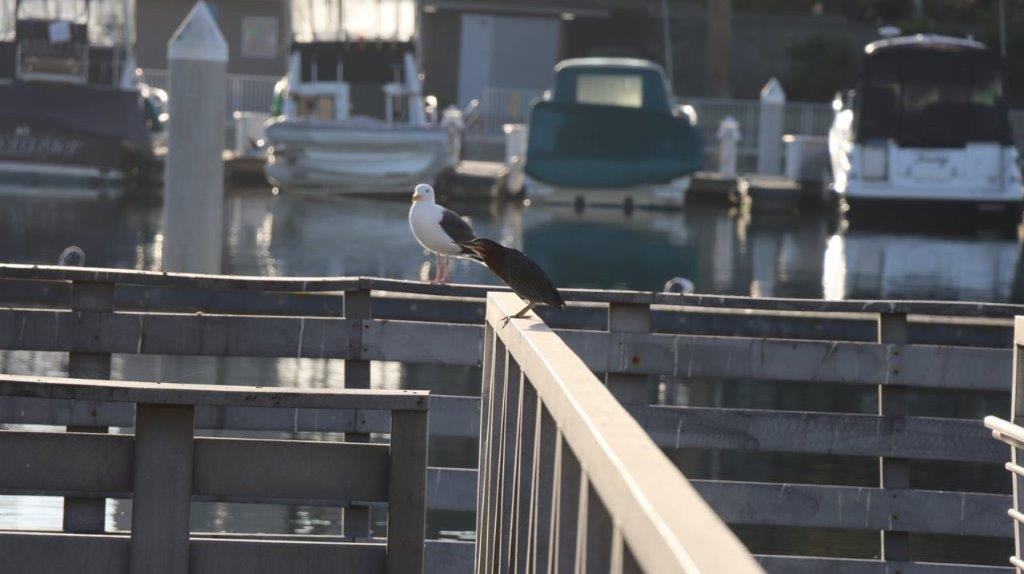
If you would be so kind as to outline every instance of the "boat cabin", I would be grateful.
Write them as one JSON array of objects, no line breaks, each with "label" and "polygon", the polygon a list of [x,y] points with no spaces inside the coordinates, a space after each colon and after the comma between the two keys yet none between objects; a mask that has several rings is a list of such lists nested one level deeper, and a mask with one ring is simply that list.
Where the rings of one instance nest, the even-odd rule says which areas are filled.
[{"label": "boat cabin", "polygon": [[134,79],[135,65],[130,51],[132,23],[131,3],[123,0],[17,0],[13,2],[4,1],[6,13],[15,15],[13,20],[4,20],[0,27],[0,80],[40,81],[118,87]]},{"label": "boat cabin", "polygon": [[[545,185],[561,188],[592,189],[633,189],[644,186],[662,185],[687,177],[698,169],[702,158],[700,138],[693,109],[676,106],[660,66],[644,60],[621,58],[583,58],[566,60],[556,66],[553,89],[531,109],[525,173],[532,182],[532,190],[543,190]],[[683,191],[669,194],[681,202]]]},{"label": "boat cabin", "polygon": [[1005,61],[974,40],[933,36],[914,36],[877,41],[866,46],[855,116],[855,141],[892,140],[902,147],[931,148],[962,148],[969,142],[989,142],[1012,146],[1007,102],[1005,96]]}]

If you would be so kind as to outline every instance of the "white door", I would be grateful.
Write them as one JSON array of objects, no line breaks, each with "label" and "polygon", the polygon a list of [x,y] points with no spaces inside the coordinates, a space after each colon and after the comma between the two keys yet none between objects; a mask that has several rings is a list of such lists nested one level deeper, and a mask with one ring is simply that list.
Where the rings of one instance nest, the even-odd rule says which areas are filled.
[{"label": "white door", "polygon": [[458,99],[460,107],[465,107],[473,98],[480,99],[486,87],[490,85],[492,42],[494,37],[495,17],[491,16],[471,14],[462,14],[461,19],[461,40],[459,64],[459,84]]},{"label": "white door", "polygon": [[496,16],[469,14],[463,14],[461,18],[461,40],[459,70],[459,104],[464,107],[471,99],[481,99],[488,87],[541,92],[551,85],[553,66],[558,62],[560,46],[560,22],[557,18],[538,17]]}]

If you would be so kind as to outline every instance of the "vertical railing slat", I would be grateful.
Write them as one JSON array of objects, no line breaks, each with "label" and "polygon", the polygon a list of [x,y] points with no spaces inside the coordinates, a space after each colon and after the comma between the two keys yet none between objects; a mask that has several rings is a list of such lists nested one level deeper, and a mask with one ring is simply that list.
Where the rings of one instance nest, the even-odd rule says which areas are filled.
[{"label": "vertical railing slat", "polygon": [[[611,333],[650,333],[651,317],[650,306],[646,304],[618,303],[614,302],[609,304],[607,330]],[[643,405],[650,404],[652,392],[649,386],[649,379],[648,375],[636,374],[608,373],[606,377],[606,384],[614,396],[623,404]],[[618,356],[618,348],[609,350]]]},{"label": "vertical railing slat", "polygon": [[[110,283],[74,282],[72,286],[72,307],[75,323],[75,338],[81,340],[99,338],[103,316],[113,312],[115,285]],[[102,533],[105,529],[105,499],[101,497],[66,497],[64,501],[63,528],[64,532],[85,533]],[[101,379],[110,379],[111,369],[111,353],[70,352],[68,363],[68,376],[72,378]],[[107,433],[107,427],[77,426],[68,426],[67,431],[74,432]]]},{"label": "vertical railing slat", "polygon": [[503,412],[505,411],[506,391],[506,364],[508,357],[506,346],[496,337],[493,342],[492,378],[490,417],[487,440],[487,460],[480,463],[481,468],[484,468],[488,478],[484,484],[486,490],[483,495],[486,546],[481,550],[481,561],[477,563],[477,572],[492,572],[496,553],[498,538],[497,527],[498,521],[497,502],[500,483],[499,469],[500,463]]},{"label": "vertical railing slat", "polygon": [[[903,417],[908,416],[907,387],[884,384],[878,386],[878,414],[882,416],[895,417]],[[879,461],[880,483],[882,489],[909,489],[909,461],[905,458],[880,457]],[[909,561],[911,557],[910,546],[910,537],[908,532],[896,530],[884,530],[880,532],[881,555],[883,561]],[[906,314],[882,313],[878,320],[878,342],[883,343],[891,343],[904,344],[908,342]],[[898,369],[898,366],[889,368]]]},{"label": "vertical railing slat", "polygon": [[428,413],[424,411],[393,411],[391,425],[390,465],[388,503],[388,533],[387,537],[388,569],[389,574],[422,573],[424,557],[426,508],[426,486]]},{"label": "vertical railing slat", "polygon": [[[346,388],[363,389],[370,389],[370,362],[359,359],[362,355],[363,320],[372,319],[372,301],[370,289],[359,289],[344,292],[344,308],[345,318],[349,320],[348,347],[347,357],[344,361],[344,383]],[[351,540],[365,539],[370,536],[370,523],[369,508],[362,505],[348,505],[343,512],[344,535]],[[346,433],[345,440],[352,442],[369,442],[369,433]]]},{"label": "vertical railing slat", "polygon": [[186,574],[189,570],[189,532],[194,440],[194,406],[138,404],[136,408],[136,430],[134,440],[133,485],[131,532],[130,568],[131,574]]}]

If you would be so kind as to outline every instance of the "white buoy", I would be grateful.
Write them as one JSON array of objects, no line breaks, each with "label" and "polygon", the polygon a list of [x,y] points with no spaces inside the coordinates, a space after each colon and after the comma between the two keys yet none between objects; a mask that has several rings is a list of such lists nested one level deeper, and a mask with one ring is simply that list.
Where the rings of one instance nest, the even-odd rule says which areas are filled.
[{"label": "white buoy", "polygon": [[228,58],[228,46],[205,2],[198,1],[170,40],[168,46],[170,81],[168,151],[165,166],[162,263],[163,270],[203,273],[221,273],[221,263],[223,216],[223,169],[222,154],[226,113],[226,70]]},{"label": "white buoy", "polygon": [[768,175],[780,175],[782,168],[782,142],[786,97],[784,90],[778,80],[773,77],[766,84],[760,94],[760,110],[758,144],[758,154],[757,173]]}]

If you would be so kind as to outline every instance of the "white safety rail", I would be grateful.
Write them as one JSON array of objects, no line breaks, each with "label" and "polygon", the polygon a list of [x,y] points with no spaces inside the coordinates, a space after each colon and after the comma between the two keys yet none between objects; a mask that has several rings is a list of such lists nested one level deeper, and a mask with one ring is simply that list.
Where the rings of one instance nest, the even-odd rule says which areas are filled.
[{"label": "white safety rail", "polygon": [[1024,512],[1024,461],[1021,457],[1024,452],[1024,427],[1019,425],[1024,415],[1024,346],[1024,316],[1017,316],[1014,323],[1013,372],[1013,382],[1011,394],[1011,420],[1007,421],[995,416],[987,416],[984,420],[985,427],[991,429],[993,437],[1010,446],[1010,461],[1005,463],[1005,467],[1011,474],[1013,485],[1012,508],[1008,509],[1008,515],[1012,519],[1015,542],[1015,555],[1009,558],[1009,562],[1015,567],[1018,574],[1024,571]]},{"label": "white safety rail", "polygon": [[[271,108],[274,87],[281,77],[272,76],[232,74],[227,74],[227,99],[226,103],[229,114],[235,111],[246,111],[269,112]],[[167,90],[169,86],[169,75],[167,70],[153,69],[145,69],[143,73],[143,81],[152,86]]]}]

